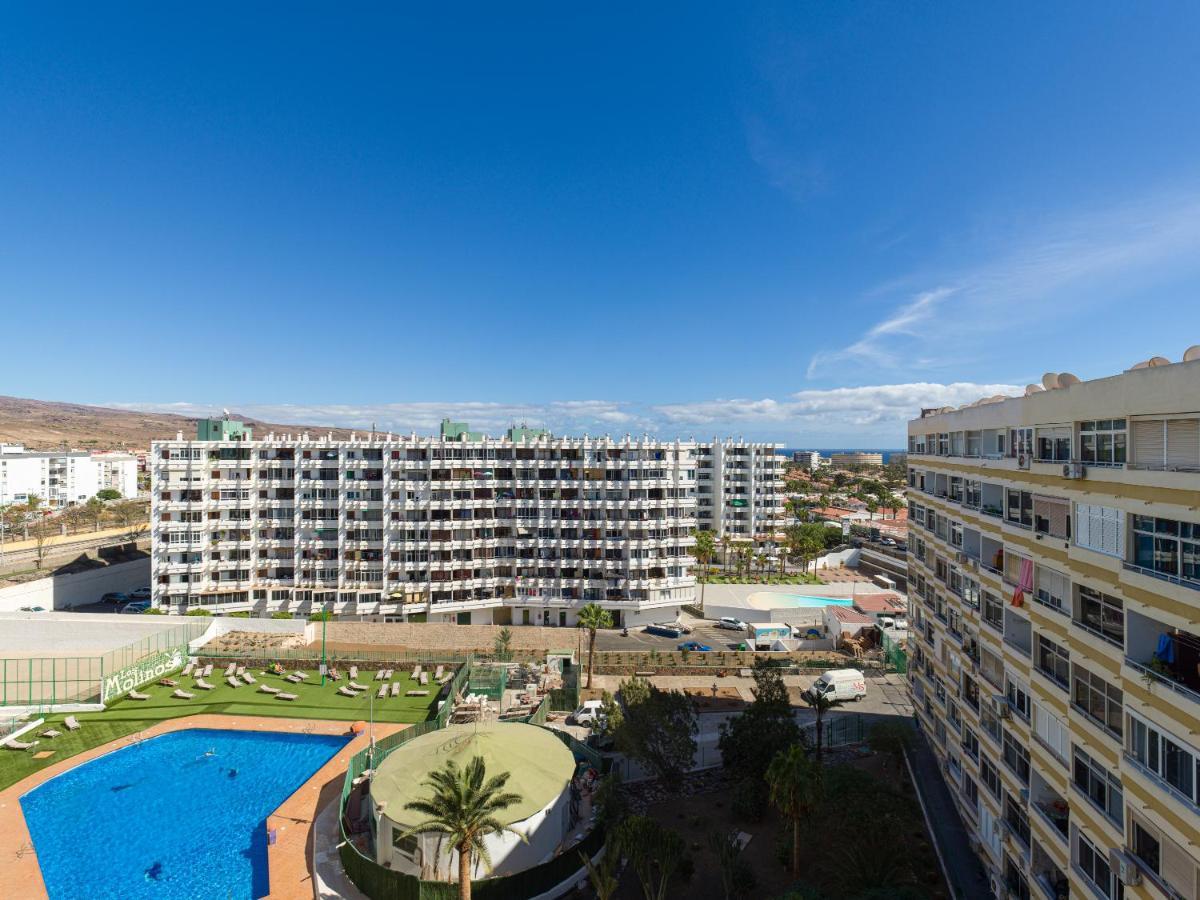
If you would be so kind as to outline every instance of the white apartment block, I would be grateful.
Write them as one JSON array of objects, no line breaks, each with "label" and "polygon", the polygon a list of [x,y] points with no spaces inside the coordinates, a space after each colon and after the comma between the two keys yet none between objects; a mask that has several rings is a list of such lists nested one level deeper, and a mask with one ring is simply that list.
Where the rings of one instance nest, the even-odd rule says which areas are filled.
[{"label": "white apartment block", "polygon": [[579,607],[593,601],[611,610],[620,624],[670,620],[696,596],[689,549],[695,542],[695,444],[631,438],[558,438],[527,429],[511,429],[506,438],[491,438],[447,422],[440,437],[355,437],[340,441],[314,435],[252,437],[237,423],[201,423],[201,431],[218,439],[155,441],[151,450],[154,602],[163,608],[310,612],[319,610],[439,622],[574,625]]},{"label": "white apartment block", "polygon": [[1072,376],[1046,376],[1047,391],[1032,385],[1023,398],[992,398],[965,408],[927,410],[908,426],[910,606],[914,637],[910,644],[909,679],[915,709],[999,897],[1190,898],[1200,897],[1200,362],[1155,363],[1082,384]]},{"label": "white apartment block", "polygon": [[115,489],[124,497],[135,497],[137,492],[137,460],[133,455],[121,453],[90,454],[82,451],[56,452],[27,451],[20,445],[0,445],[0,505],[23,504],[36,494],[46,507],[59,508],[85,502],[102,490]]},{"label": "white apartment block", "polygon": [[792,462],[798,465],[803,469],[807,471],[815,471],[828,461],[823,459],[818,451],[794,451],[792,455]]},{"label": "white apartment block", "polygon": [[779,454],[782,444],[713,440],[696,447],[697,468],[696,475],[697,528],[714,532],[720,538],[735,540],[769,539],[782,524],[784,498],[783,470],[786,458]]}]

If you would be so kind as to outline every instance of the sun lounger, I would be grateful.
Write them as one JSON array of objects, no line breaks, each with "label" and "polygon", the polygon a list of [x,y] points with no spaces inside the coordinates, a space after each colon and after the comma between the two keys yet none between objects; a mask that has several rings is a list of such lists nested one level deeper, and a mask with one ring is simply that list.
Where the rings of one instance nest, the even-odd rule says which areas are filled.
[{"label": "sun lounger", "polygon": [[214,667],[213,664],[207,664],[204,669],[203,673],[203,677],[208,677],[212,675]]},{"label": "sun lounger", "polygon": [[416,665],[413,670],[412,675],[412,680],[416,680],[419,678],[422,668],[420,665]]},{"label": "sun lounger", "polygon": [[215,686],[205,681],[201,678],[197,678],[195,684],[195,688],[203,690],[214,690]]},{"label": "sun lounger", "polygon": [[353,690],[358,691],[365,691],[369,689],[368,686],[364,685],[351,681],[347,686]]},{"label": "sun lounger", "polygon": [[377,671],[374,680],[378,681],[383,679],[385,670],[381,669]]},{"label": "sun lounger", "polygon": [[351,666],[349,670],[349,678],[353,681],[357,680],[358,676],[358,670],[357,666]]},{"label": "sun lounger", "polygon": [[434,677],[435,680],[439,680],[442,678],[444,670],[444,666],[438,665]]},{"label": "sun lounger", "polygon": [[189,700],[195,696],[194,694],[181,689],[177,689],[170,695],[174,698]]},{"label": "sun lounger", "polygon": [[392,678],[394,673],[394,669],[385,669],[384,678],[385,681],[390,681]]},{"label": "sun lounger", "polygon": [[353,697],[357,697],[358,693],[345,686],[342,687],[339,687],[337,693],[344,696]]},{"label": "sun lounger", "polygon": [[151,695],[142,693],[135,690],[131,690],[128,694],[129,699],[136,700],[149,700]]},{"label": "sun lounger", "polygon": [[235,676],[230,676],[225,679],[227,683],[230,687],[234,688],[238,688],[245,685]]},{"label": "sun lounger", "polygon": [[305,671],[301,670],[296,670],[293,674],[299,678],[297,679],[303,680],[309,677],[309,673]]},{"label": "sun lounger", "polygon": [[22,751],[27,751],[38,745],[39,741],[27,742],[23,742],[15,740],[7,740],[3,745],[8,749]]},{"label": "sun lounger", "polygon": [[400,695],[401,687],[401,682],[392,682],[390,693],[391,697],[397,697]]},{"label": "sun lounger", "polygon": [[376,699],[384,699],[388,695],[389,685],[385,683],[381,684],[377,692]]},{"label": "sun lounger", "polygon": [[189,661],[182,671],[182,675],[187,676],[191,675],[195,665],[195,661]]},{"label": "sun lounger", "polygon": [[428,696],[430,691],[424,690],[408,690],[405,695],[409,697],[415,697]]},{"label": "sun lounger", "polygon": [[60,731],[53,729],[48,729],[40,734],[41,737],[51,739],[55,738],[61,735]]},{"label": "sun lounger", "polygon": [[252,685],[257,683],[256,680],[252,674],[248,672],[243,672],[240,677],[247,683]]},{"label": "sun lounger", "polygon": [[234,674],[238,677],[243,677],[246,672],[246,666],[238,666]]},{"label": "sun lounger", "polygon": [[65,726],[71,731],[78,730],[82,727],[81,725],[74,716],[67,716],[64,721]]},{"label": "sun lounger", "polygon": [[275,699],[293,701],[298,699],[298,695],[284,692],[280,692],[275,695]]},{"label": "sun lounger", "polygon": [[158,684],[164,686],[173,687],[177,687],[179,683],[175,680],[170,678],[164,678],[159,680]]},{"label": "sun lounger", "polygon": [[230,663],[226,668],[224,673],[225,677],[233,676],[237,669],[236,663]]},{"label": "sun lounger", "polygon": [[259,686],[259,692],[270,694],[276,694],[280,693],[280,689],[264,684]]}]

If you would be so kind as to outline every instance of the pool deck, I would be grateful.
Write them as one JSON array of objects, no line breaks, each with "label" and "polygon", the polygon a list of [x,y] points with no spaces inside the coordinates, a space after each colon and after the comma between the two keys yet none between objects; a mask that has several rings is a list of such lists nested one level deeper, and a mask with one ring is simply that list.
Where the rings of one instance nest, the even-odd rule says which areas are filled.
[{"label": "pool deck", "polygon": [[[24,900],[42,900],[47,894],[18,798],[58,774],[138,740],[185,729],[200,728],[323,734],[346,734],[350,723],[334,721],[201,714],[162,721],[145,730],[85,751],[46,768],[0,792],[0,897]],[[368,737],[360,734],[337,753],[267,818],[267,829],[277,829],[277,842],[267,849],[272,899],[281,900],[305,900],[314,896],[310,836],[319,807],[340,794],[342,778],[351,756],[367,746]],[[404,729],[406,725],[376,724],[374,733],[378,739]]]}]

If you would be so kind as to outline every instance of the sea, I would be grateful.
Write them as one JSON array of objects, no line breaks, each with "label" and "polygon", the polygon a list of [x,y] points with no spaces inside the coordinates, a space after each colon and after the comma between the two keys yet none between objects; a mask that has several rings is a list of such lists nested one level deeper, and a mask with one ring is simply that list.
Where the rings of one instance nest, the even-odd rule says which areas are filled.
[{"label": "sea", "polygon": [[905,453],[907,451],[900,449],[858,448],[850,448],[846,449],[838,448],[829,449],[821,448],[785,448],[778,451],[779,454],[791,458],[793,452],[804,450],[815,450],[827,459],[832,453],[844,453],[861,452],[878,453],[882,454],[883,464],[888,464],[892,455]]}]

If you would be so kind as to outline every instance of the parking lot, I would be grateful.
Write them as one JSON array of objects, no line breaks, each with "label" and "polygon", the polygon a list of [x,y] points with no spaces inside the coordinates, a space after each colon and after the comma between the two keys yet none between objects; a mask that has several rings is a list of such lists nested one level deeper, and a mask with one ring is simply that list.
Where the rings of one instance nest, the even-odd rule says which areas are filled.
[{"label": "parking lot", "polygon": [[715,650],[733,650],[746,638],[743,632],[718,628],[709,621],[684,619],[692,629],[692,633],[670,638],[645,633],[642,626],[631,627],[627,636],[622,636],[620,629],[597,632],[596,650],[644,650],[673,651],[683,641],[696,641]]}]

